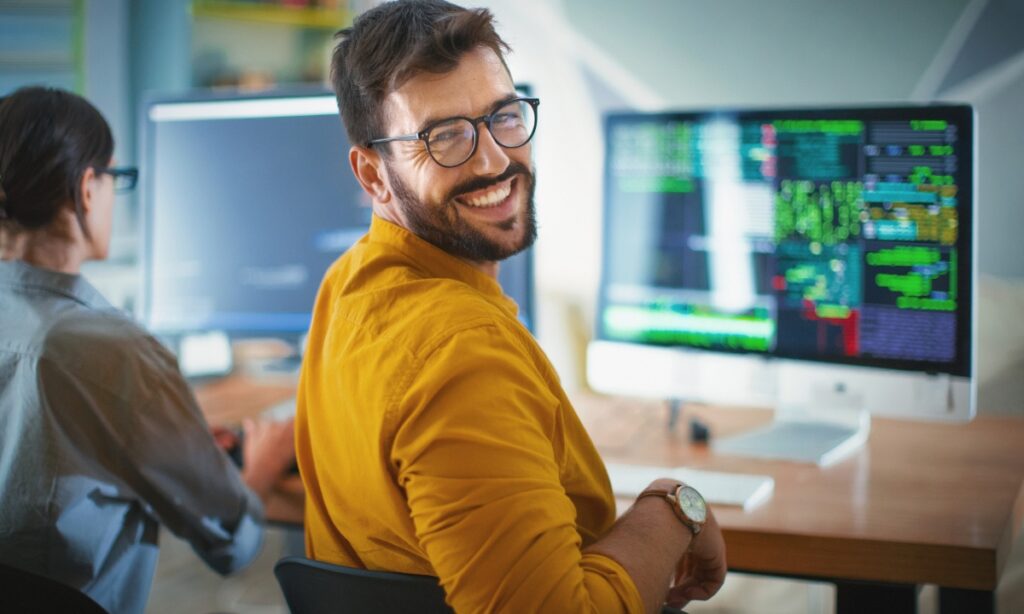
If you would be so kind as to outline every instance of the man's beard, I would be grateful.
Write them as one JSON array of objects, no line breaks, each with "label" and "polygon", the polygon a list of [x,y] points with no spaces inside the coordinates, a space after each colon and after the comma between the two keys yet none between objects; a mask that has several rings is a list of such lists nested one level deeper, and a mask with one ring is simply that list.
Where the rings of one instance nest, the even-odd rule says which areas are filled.
[{"label": "man's beard", "polygon": [[[477,178],[469,180],[453,188],[440,203],[427,203],[419,199],[401,179],[395,169],[388,164],[388,173],[394,195],[413,233],[450,254],[472,261],[501,261],[526,249],[534,243],[537,234],[533,196],[535,184],[534,176],[530,169],[518,162],[511,161],[507,169],[497,178]],[[526,196],[526,213],[524,217],[519,211],[511,218],[496,225],[500,230],[508,231],[521,221],[524,226],[521,240],[510,246],[494,241],[461,217],[454,199],[463,194],[487,188],[517,175]]]}]

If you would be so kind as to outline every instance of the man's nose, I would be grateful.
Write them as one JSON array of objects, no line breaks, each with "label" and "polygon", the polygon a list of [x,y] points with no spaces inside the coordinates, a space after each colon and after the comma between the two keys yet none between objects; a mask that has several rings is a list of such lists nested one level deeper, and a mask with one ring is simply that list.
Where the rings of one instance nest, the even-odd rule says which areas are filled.
[{"label": "man's nose", "polygon": [[481,124],[479,128],[477,148],[469,163],[472,164],[472,170],[478,175],[496,175],[505,171],[511,161],[505,148],[496,142],[486,124]]}]

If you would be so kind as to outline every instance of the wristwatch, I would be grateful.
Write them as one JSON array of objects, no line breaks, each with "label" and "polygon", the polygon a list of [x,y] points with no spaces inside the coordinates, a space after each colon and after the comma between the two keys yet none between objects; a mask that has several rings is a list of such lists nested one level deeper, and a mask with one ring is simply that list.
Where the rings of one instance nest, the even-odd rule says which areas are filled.
[{"label": "wristwatch", "polygon": [[690,529],[695,537],[703,528],[707,518],[707,508],[705,500],[696,489],[679,482],[673,490],[668,490],[656,488],[649,488],[640,493],[636,500],[649,496],[656,496],[666,500],[682,523]]}]

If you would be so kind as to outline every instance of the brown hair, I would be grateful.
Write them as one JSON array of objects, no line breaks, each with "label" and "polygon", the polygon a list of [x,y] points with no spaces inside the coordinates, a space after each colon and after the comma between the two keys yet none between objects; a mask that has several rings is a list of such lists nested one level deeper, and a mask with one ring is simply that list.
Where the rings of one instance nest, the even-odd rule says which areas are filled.
[{"label": "brown hair", "polygon": [[0,221],[13,222],[22,228],[35,229],[47,226],[56,218],[60,209],[69,203],[73,205],[79,224],[87,236],[80,191],[82,176],[89,167],[107,166],[113,154],[114,142],[109,126],[97,109],[82,97],[60,89],[39,87],[24,87],[0,100]]},{"label": "brown hair", "polygon": [[383,99],[419,72],[444,73],[454,70],[463,54],[479,47],[490,48],[504,62],[504,53],[510,49],[495,31],[493,16],[488,9],[466,9],[442,0],[398,0],[385,3],[359,16],[350,27],[339,31],[332,61],[332,81],[341,114],[350,142],[355,145],[364,145],[373,138],[384,136]]}]

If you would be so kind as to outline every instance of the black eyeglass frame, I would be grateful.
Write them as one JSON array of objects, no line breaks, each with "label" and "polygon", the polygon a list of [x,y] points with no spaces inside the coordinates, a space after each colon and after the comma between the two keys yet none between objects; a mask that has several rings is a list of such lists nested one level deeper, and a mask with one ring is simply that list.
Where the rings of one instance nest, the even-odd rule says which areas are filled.
[{"label": "black eyeglass frame", "polygon": [[127,177],[127,185],[115,188],[117,192],[127,192],[133,190],[137,186],[139,173],[138,167],[93,167],[96,173],[111,175],[114,179],[116,184],[119,177]]},{"label": "black eyeglass frame", "polygon": [[[463,116],[452,116],[431,123],[418,133],[389,137],[376,138],[368,141],[364,146],[371,147],[380,144],[398,141],[423,141],[429,155],[434,162],[445,168],[455,168],[465,163],[473,157],[478,146],[479,140],[479,124],[484,121],[491,135],[499,145],[507,149],[516,149],[524,146],[530,142],[535,134],[539,116],[537,109],[540,103],[539,98],[531,97],[516,97],[497,103],[490,113],[474,118]],[[455,164],[443,164],[434,155],[430,148],[429,133],[438,126],[454,120],[467,120],[474,128],[473,145],[465,159]],[[512,147],[504,145],[494,135],[491,124],[496,113],[501,109],[515,102],[525,102],[532,107],[534,115],[534,122],[529,136],[519,145]]]}]

